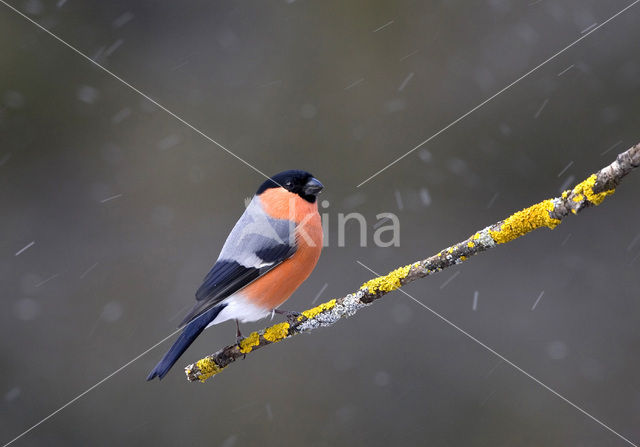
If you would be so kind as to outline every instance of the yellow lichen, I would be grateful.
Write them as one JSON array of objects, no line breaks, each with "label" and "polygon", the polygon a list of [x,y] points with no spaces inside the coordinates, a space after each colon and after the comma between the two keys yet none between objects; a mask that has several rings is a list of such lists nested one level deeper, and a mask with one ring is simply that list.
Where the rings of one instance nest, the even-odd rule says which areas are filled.
[{"label": "yellow lichen", "polygon": [[411,269],[412,265],[406,265],[408,266],[401,267],[384,276],[373,279],[363,284],[360,288],[362,290],[366,289],[371,293],[375,293],[382,292],[386,293],[401,287],[401,280],[406,277]]},{"label": "yellow lichen", "polygon": [[464,255],[459,258],[463,261],[465,261],[467,259],[466,256],[464,256]]},{"label": "yellow lichen", "polygon": [[454,249],[453,247],[449,247],[447,250],[447,252],[451,254],[452,252],[453,254]]},{"label": "yellow lichen", "polygon": [[257,332],[253,332],[239,343],[240,352],[246,354],[252,351],[254,346],[259,346],[259,335]]},{"label": "yellow lichen", "polygon": [[571,191],[572,190],[565,190],[564,192],[563,190],[562,197],[564,199],[566,199]]},{"label": "yellow lichen", "polygon": [[[221,372],[224,368],[216,364],[214,360],[209,357],[207,357],[198,361],[195,365],[201,373],[198,376],[198,380],[202,382],[206,381],[209,378]],[[187,374],[191,374],[192,370],[186,370]]]},{"label": "yellow lichen", "polygon": [[469,248],[473,248],[475,245],[475,243],[470,241],[470,242],[467,243],[467,245]]},{"label": "yellow lichen", "polygon": [[481,235],[480,237],[480,233],[475,233],[473,237],[474,240],[476,240],[480,239]]},{"label": "yellow lichen", "polygon": [[[573,200],[578,202],[585,198],[589,202],[594,205],[598,205],[609,195],[613,194],[615,191],[615,189],[611,189],[600,193],[594,193],[594,187],[597,180],[596,174],[592,174],[591,176],[582,182],[575,186],[572,191],[575,196]],[[580,200],[576,200],[579,196]]]},{"label": "yellow lichen", "polygon": [[297,318],[299,322],[305,317],[309,319],[313,318],[322,312],[323,312],[332,308],[336,306],[336,301],[337,300],[333,299],[329,301],[321,304],[313,308],[303,311],[301,316]]},{"label": "yellow lichen", "polygon": [[272,326],[268,328],[264,331],[263,338],[268,341],[274,343],[282,340],[288,336],[288,332],[290,327],[289,323],[284,322]]},{"label": "yellow lichen", "polygon": [[505,243],[515,239],[531,231],[544,226],[553,229],[562,221],[558,219],[551,218],[549,213],[554,210],[554,205],[553,200],[549,199],[515,213],[503,221],[499,230],[489,230],[490,235],[497,244]]}]

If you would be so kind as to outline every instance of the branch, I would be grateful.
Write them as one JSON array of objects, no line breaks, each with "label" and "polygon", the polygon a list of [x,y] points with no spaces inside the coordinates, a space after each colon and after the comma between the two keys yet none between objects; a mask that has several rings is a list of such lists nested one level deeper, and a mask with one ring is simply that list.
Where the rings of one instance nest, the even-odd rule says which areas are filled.
[{"label": "branch", "polygon": [[640,143],[618,155],[615,161],[577,185],[571,190],[564,191],[560,197],[548,199],[515,213],[507,218],[477,232],[465,240],[449,247],[433,256],[396,269],[388,274],[371,280],[362,285],[358,291],[307,310],[293,323],[280,323],[251,334],[237,343],[226,347],[186,367],[185,371],[189,381],[204,381],[218,373],[235,361],[260,348],[315,329],[332,325],[342,318],[350,316],[390,292],[418,279],[431,275],[451,266],[462,263],[470,257],[504,243],[509,242],[541,227],[555,228],[570,213],[577,214],[587,207],[599,205],[608,196],[613,194],[621,179],[640,164]]}]

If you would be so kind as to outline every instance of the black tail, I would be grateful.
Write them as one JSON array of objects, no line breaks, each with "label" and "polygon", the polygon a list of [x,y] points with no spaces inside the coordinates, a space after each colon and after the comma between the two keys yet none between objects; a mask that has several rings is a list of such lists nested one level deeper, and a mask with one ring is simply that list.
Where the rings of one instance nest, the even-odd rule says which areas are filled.
[{"label": "black tail", "polygon": [[226,305],[222,304],[212,308],[191,322],[184,328],[182,333],[170,349],[150,373],[147,378],[147,381],[153,380],[156,376],[162,379],[176,362],[179,358],[200,334],[217,316]]}]

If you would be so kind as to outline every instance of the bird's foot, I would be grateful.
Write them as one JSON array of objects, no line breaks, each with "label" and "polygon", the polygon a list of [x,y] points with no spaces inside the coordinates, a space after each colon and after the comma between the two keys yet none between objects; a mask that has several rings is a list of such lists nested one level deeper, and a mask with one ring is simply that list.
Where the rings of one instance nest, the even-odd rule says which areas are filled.
[{"label": "bird's foot", "polygon": [[286,311],[278,309],[274,309],[274,312],[281,315],[285,316],[288,322],[292,325],[297,322],[299,317],[303,315],[299,313],[291,311]]},{"label": "bird's foot", "polygon": [[[240,330],[239,323],[239,322],[236,318],[235,323],[236,321],[236,344],[239,344],[244,338]],[[246,355],[245,356],[246,358]]]},{"label": "bird's foot", "polygon": [[[245,338],[241,335],[237,335],[236,338],[236,344],[239,345],[244,339]],[[246,359],[246,354],[243,354],[242,358],[244,359],[242,360]]]}]

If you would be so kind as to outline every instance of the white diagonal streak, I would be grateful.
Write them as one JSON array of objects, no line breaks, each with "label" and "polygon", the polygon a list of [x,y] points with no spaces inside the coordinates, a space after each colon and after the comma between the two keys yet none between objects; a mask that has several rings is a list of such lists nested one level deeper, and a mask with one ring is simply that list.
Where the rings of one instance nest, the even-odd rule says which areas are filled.
[{"label": "white diagonal streak", "polygon": [[[62,44],[123,84],[200,135],[252,169],[263,176],[268,179],[270,177],[258,169],[188,122],[149,96],[102,65],[92,59],[84,53],[35,21],[5,1],[0,0],[2,4]],[[53,412],[2,446],[4,447],[8,446],[39,426],[108,380],[177,333],[180,330],[177,330],[137,356],[89,388],[75,397]]]},{"label": "white diagonal streak", "polygon": [[[553,394],[598,424],[630,445],[635,447],[639,446],[628,439],[603,422],[544,383],[490,347],[445,317],[418,300],[402,289],[397,289],[402,293],[409,297],[419,305],[467,337],[487,350],[491,353]],[[355,261],[370,272],[377,276],[381,275],[361,262]]]},{"label": "white diagonal streak", "polygon": [[553,60],[602,27],[635,5],[640,2],[640,0],[636,0],[609,18],[580,37],[533,68],[503,88],[493,95],[483,101],[423,141],[401,156],[396,159],[357,185],[358,188],[406,157],[444,132],[509,89],[536,71],[549,62]]},{"label": "white diagonal streak", "polygon": [[117,374],[124,369],[173,336],[182,329],[178,329],[149,348],[105,377],[101,380],[84,391],[57,409],[5,444],[2,447],[7,447],[33,430],[78,400]]},{"label": "white diagonal streak", "polygon": [[105,67],[91,58],[81,51],[35,21],[8,3],[4,0],[0,0],[2,4],[34,25],[76,53],[138,94],[186,126],[200,135],[208,141],[214,144],[256,172],[269,179],[269,176],[206,134],[167,108],[154,99]]}]

